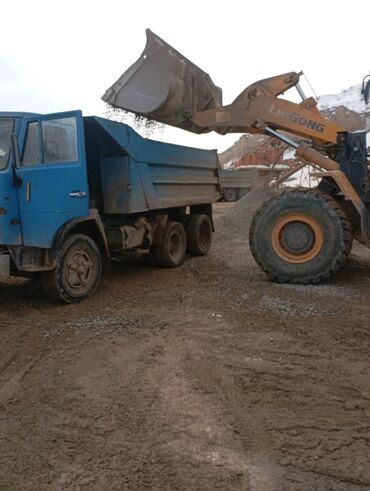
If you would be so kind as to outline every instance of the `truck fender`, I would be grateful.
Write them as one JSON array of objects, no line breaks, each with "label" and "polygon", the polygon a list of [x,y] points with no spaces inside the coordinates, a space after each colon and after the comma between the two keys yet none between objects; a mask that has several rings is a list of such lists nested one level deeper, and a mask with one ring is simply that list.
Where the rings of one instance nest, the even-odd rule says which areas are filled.
[{"label": "truck fender", "polygon": [[101,253],[102,259],[103,272],[107,274],[110,270],[110,255],[106,236],[103,224],[97,209],[90,209],[88,217],[77,217],[64,224],[58,231],[55,237],[53,246],[50,252],[50,258],[54,263],[58,259],[58,253],[68,234],[72,232],[85,234],[92,238],[96,243]]}]

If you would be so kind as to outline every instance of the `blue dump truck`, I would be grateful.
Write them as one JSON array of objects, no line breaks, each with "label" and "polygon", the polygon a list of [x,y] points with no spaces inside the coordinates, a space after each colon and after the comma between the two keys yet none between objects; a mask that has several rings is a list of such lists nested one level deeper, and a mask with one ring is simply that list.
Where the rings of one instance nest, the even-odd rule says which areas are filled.
[{"label": "blue dump truck", "polygon": [[83,117],[80,111],[44,115],[25,113],[0,113],[0,276],[39,276],[45,292],[52,298],[69,303],[76,302],[93,294],[98,287],[103,273],[109,271],[111,260],[134,250],[150,251],[157,264],[164,267],[176,267],[182,263],[187,252],[193,255],[205,255],[209,250],[213,230],[212,203],[220,198],[217,153],[144,139],[127,125],[97,117]]}]

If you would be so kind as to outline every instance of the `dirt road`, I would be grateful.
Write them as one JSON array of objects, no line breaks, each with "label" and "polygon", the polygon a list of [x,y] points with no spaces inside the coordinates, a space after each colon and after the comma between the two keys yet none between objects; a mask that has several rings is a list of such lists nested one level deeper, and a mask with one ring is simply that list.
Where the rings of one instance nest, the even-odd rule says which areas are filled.
[{"label": "dirt road", "polygon": [[351,491],[370,490],[370,251],[355,245],[350,262],[332,282],[317,286],[278,286],[268,282],[251,257],[247,243],[247,230],[253,206],[216,204],[217,228],[212,251],[207,257],[189,259],[176,271],[156,268],[147,257],[114,265],[113,273],[94,297],[79,305],[61,306],[47,302],[35,281],[0,281],[0,490],[196,490],[305,491],[320,490]]}]

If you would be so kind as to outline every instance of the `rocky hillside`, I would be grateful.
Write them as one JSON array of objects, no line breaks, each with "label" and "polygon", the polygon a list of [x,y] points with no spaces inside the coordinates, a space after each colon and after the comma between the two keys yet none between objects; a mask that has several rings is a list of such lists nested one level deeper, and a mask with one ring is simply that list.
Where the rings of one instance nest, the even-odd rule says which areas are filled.
[{"label": "rocky hillside", "polygon": [[[370,103],[366,105],[361,92],[361,84],[360,84],[344,90],[338,94],[320,96],[318,99],[318,107],[325,117],[335,121],[348,131],[353,131],[366,128],[370,133]],[[247,165],[270,164],[275,164],[285,160],[287,157],[284,153],[285,145],[280,144],[277,140],[261,135],[243,135],[229,148],[224,152],[220,153],[219,157],[221,164],[226,167],[238,167]]]},{"label": "rocky hillside", "polygon": [[244,134],[235,143],[224,152],[219,154],[219,159],[223,167],[228,168],[250,165],[256,165],[268,163],[276,163],[280,160],[286,146],[277,140],[263,135],[256,135]]},{"label": "rocky hillside", "polygon": [[336,121],[348,131],[353,131],[366,128],[370,132],[370,104],[366,105],[361,92],[361,84],[360,84],[344,90],[338,94],[321,96],[318,100],[318,108],[328,119],[332,119]]}]

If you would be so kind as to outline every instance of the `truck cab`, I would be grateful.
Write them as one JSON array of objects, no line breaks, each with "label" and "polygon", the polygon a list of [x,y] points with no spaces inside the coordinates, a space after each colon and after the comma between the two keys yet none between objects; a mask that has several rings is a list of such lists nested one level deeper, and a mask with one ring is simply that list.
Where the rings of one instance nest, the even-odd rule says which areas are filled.
[{"label": "truck cab", "polygon": [[[83,119],[80,110],[56,115],[18,114],[0,113],[0,152],[4,155],[0,156],[1,187],[0,204],[2,212],[0,216],[0,243],[10,245],[19,245],[43,248],[51,248],[56,231],[67,221],[78,216],[87,216],[89,212],[89,196],[84,145]],[[13,153],[12,150],[12,134],[13,136]]]},{"label": "truck cab", "polygon": [[[74,302],[93,294],[99,284],[102,271],[108,270],[111,257],[136,249],[150,250],[161,265],[169,267],[180,265],[188,248],[200,254],[207,252],[212,225],[211,203],[219,199],[218,164],[216,152],[189,148],[144,139],[127,125],[95,117],[84,117],[79,110],[54,114],[12,113],[0,112],[0,276],[15,275],[38,275],[45,290],[52,297],[65,302]],[[171,233],[166,235],[170,221],[176,224]],[[160,250],[167,239],[167,251]],[[203,238],[203,249],[196,242]]]}]

